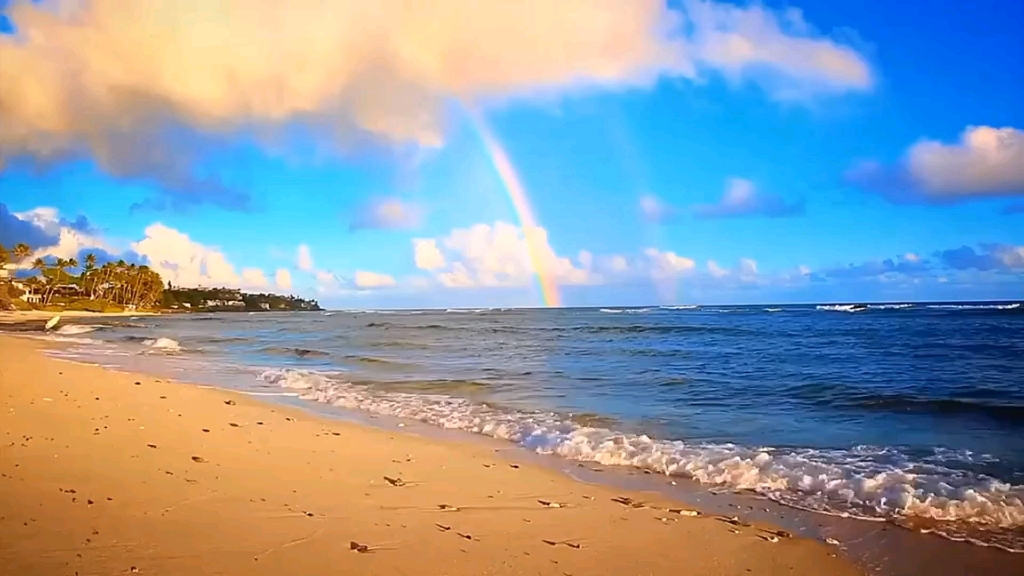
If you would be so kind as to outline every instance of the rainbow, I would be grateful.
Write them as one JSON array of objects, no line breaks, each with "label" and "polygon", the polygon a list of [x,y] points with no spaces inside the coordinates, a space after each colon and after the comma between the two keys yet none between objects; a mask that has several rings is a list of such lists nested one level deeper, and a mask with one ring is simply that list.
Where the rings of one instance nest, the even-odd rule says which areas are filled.
[{"label": "rainbow", "polygon": [[517,216],[527,244],[529,256],[543,303],[548,307],[561,307],[561,296],[553,275],[546,267],[544,244],[540,243],[534,230],[540,228],[531,206],[525,189],[522,185],[516,171],[507,154],[492,132],[481,114],[467,107],[468,115],[481,138],[487,153],[510,199],[514,210]]}]

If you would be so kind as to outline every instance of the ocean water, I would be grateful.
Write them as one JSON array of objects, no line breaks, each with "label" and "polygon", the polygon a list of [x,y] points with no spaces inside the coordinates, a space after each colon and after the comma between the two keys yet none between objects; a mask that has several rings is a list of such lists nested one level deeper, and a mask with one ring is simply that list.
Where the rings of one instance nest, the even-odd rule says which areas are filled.
[{"label": "ocean water", "polygon": [[611,466],[637,467],[719,488],[750,492],[802,510],[881,521],[1013,551],[1024,551],[1024,307],[1019,303],[858,305],[852,306],[700,307],[358,311],[160,316],[91,324],[65,324],[50,337],[71,345],[62,355],[264,394],[292,394],[301,399],[496,437],[539,453]]}]

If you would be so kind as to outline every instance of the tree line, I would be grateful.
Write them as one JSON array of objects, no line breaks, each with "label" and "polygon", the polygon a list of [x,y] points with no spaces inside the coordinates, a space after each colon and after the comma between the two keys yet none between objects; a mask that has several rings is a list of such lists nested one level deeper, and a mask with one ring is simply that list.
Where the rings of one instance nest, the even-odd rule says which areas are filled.
[{"label": "tree line", "polygon": [[[95,253],[85,255],[83,264],[75,258],[35,258],[30,265],[33,270],[39,271],[39,275],[24,279],[24,284],[34,293],[39,294],[43,306],[53,304],[56,297],[105,302],[122,307],[143,308],[155,308],[162,302],[163,282],[159,274],[145,265],[128,264],[123,260],[106,263],[98,267]],[[14,262],[16,269],[24,268],[24,263],[33,251],[25,244],[18,244],[10,251],[0,244],[0,267]],[[68,272],[78,269],[78,275]],[[8,296],[12,292],[8,286]]]},{"label": "tree line", "polygon": [[[160,275],[145,265],[128,264],[123,260],[97,265],[96,254],[86,254],[81,263],[75,258],[38,257],[28,263],[32,250],[28,245],[21,243],[9,250],[0,243],[0,269],[4,269],[13,262],[15,270],[30,268],[39,274],[18,282],[40,297],[40,305],[78,305],[90,310],[105,311],[106,305],[140,309],[188,309],[193,310],[282,311],[321,310],[317,302],[292,296],[243,293],[239,290],[224,288],[191,288],[173,287],[168,281],[166,288]],[[7,308],[23,293],[14,286],[13,278],[0,276],[0,311]]]}]

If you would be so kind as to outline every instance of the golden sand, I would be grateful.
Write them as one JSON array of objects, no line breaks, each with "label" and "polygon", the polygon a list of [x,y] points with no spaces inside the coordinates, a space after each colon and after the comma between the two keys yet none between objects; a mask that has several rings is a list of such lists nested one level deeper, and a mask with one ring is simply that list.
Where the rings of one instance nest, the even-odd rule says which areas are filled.
[{"label": "golden sand", "polygon": [[0,334],[0,572],[13,576],[148,574],[161,576],[210,574],[363,575],[748,575],[849,575],[862,573],[825,544],[797,538],[774,538],[758,526],[735,526],[708,516],[692,517],[665,510],[681,506],[653,494],[631,493],[580,483],[555,470],[506,461],[484,442],[452,442],[321,418],[301,410],[264,403],[249,396],[58,360],[44,356],[40,342]]}]

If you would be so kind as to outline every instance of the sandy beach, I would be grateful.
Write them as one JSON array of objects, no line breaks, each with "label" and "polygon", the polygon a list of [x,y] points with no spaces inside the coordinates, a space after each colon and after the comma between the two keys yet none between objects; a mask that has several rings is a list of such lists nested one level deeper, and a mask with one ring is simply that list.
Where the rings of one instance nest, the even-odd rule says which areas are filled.
[{"label": "sandy beach", "polygon": [[[0,335],[0,379],[3,443],[0,460],[0,562],[10,575],[89,574],[464,574],[677,574],[684,568],[689,574],[860,574],[825,543],[771,535],[767,527],[734,525],[709,516],[691,517],[670,510],[682,506],[648,494],[623,492],[577,482],[552,469],[512,463],[484,444],[450,442],[326,419],[231,392],[112,371],[45,357],[40,342]],[[623,497],[644,503],[636,507],[612,500]]]}]

